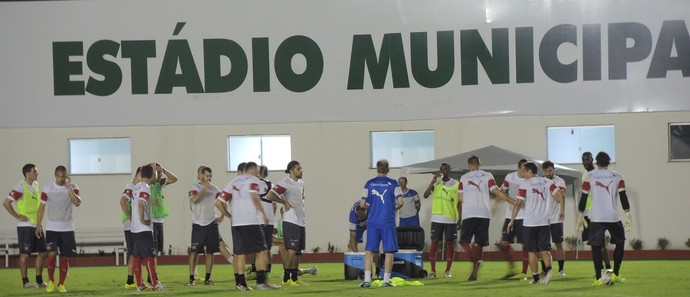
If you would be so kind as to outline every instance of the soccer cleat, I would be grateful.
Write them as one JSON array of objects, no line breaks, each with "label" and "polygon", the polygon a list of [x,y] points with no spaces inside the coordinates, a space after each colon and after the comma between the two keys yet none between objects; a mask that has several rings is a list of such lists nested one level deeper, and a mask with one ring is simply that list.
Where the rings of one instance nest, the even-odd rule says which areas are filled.
[{"label": "soccer cleat", "polygon": [[238,290],[243,291],[250,291],[254,290],[252,288],[245,285],[237,285],[234,287]]},{"label": "soccer cleat", "polygon": [[446,278],[451,278],[452,276],[451,272],[449,271],[445,271],[444,276]]},{"label": "soccer cleat", "polygon": [[536,281],[532,279],[527,283],[530,284],[538,284],[541,282],[537,281]]},{"label": "soccer cleat", "polygon": [[166,291],[166,288],[162,283],[158,282],[158,283],[154,288],[153,286],[153,291]]},{"label": "soccer cleat", "polygon": [[259,290],[271,290],[281,288],[281,286],[270,283],[264,283],[260,284],[257,284],[256,287]]},{"label": "soccer cleat", "polygon": [[564,270],[562,270],[558,272],[559,276],[564,277],[566,276],[566,272],[565,274]]},{"label": "soccer cleat", "polygon": [[51,292],[55,291],[55,287],[56,287],[53,281],[51,281],[48,284],[47,288],[46,286],[46,292]]},{"label": "soccer cleat", "polygon": [[187,285],[190,286],[195,286],[195,280],[190,280]]},{"label": "soccer cleat", "polygon": [[40,284],[37,283],[35,286],[37,288],[47,288],[48,286],[48,284],[44,282]]},{"label": "soccer cleat", "polygon": [[64,285],[58,285],[57,287],[57,291],[61,293],[66,293],[67,291]]},{"label": "soccer cleat", "polygon": [[395,286],[392,282],[388,281],[389,282],[384,282],[382,283],[382,287],[395,287]]},{"label": "soccer cleat", "polygon": [[616,283],[621,283],[626,279],[621,277],[620,277],[614,273],[611,273],[610,278],[610,280],[611,284]]},{"label": "soccer cleat", "polygon": [[153,291],[153,288],[146,286],[138,286],[137,289],[138,292],[148,292]]},{"label": "soccer cleat", "polygon": [[509,270],[502,278],[503,280],[507,280],[511,278],[517,274],[512,270]]},{"label": "soccer cleat", "polygon": [[137,288],[137,285],[134,283],[130,284],[125,284],[124,287],[126,289],[133,289]]},{"label": "soccer cleat", "polygon": [[615,275],[611,269],[607,269],[602,272],[601,279],[604,285],[610,285],[614,283],[613,280],[612,276]]},{"label": "soccer cleat", "polygon": [[216,285],[215,282],[214,282],[211,280],[206,280],[205,282],[204,280],[204,285]]},{"label": "soccer cleat", "polygon": [[298,279],[299,280],[294,281],[297,285],[302,286],[309,286],[309,284],[305,283]]},{"label": "soccer cleat", "polygon": [[435,271],[431,271],[427,276],[427,278],[436,278],[436,273]]},{"label": "soccer cleat", "polygon": [[473,268],[471,273],[469,277],[468,276],[468,281],[476,281],[478,277],[478,272],[480,267],[482,263],[482,261],[481,260],[474,263],[473,264]]},{"label": "soccer cleat", "polygon": [[604,283],[600,277],[599,279],[595,280],[593,284],[591,285],[594,286],[603,286],[604,284]]},{"label": "soccer cleat", "polygon": [[23,288],[28,289],[32,288],[36,288],[36,286],[35,286],[29,282],[27,282],[23,284]]},{"label": "soccer cleat", "polygon": [[308,273],[312,275],[317,275],[318,270],[319,269],[315,266],[312,267],[307,270],[307,274]]},{"label": "soccer cleat", "polygon": [[359,285],[362,288],[367,288],[371,287],[371,283],[369,282],[365,282],[367,281],[363,282]]},{"label": "soccer cleat", "polygon": [[282,285],[286,287],[297,287],[300,285],[296,283],[290,279],[288,281],[284,282],[282,282]]},{"label": "soccer cleat", "polygon": [[540,284],[545,284],[543,285],[549,284],[550,281],[553,275],[553,270],[550,269],[545,275],[545,278],[540,281]]}]

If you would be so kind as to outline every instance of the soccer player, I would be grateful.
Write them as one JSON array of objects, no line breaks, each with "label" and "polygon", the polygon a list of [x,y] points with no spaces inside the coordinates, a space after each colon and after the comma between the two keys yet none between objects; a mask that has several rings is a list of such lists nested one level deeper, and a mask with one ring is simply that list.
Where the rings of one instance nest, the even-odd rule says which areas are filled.
[{"label": "soccer player", "polygon": [[171,172],[158,163],[155,163],[155,169],[157,178],[150,184],[151,196],[151,210],[153,226],[154,236],[156,239],[156,255],[164,251],[164,231],[163,226],[164,220],[169,214],[166,200],[163,193],[163,189],[169,185],[177,182],[178,178]]},{"label": "soccer player", "polygon": [[[67,292],[64,283],[67,276],[69,265],[69,258],[76,255],[76,244],[72,214],[73,205],[77,207],[81,204],[81,198],[79,195],[79,187],[75,184],[71,183],[71,178],[67,176],[67,171],[65,167],[60,165],[56,167],[54,174],[56,182],[45,185],[41,197],[41,204],[38,210],[38,216],[36,232],[36,237],[43,237],[45,229],[46,246],[48,251],[47,266],[49,281],[46,291],[51,292],[55,291],[56,287],[54,275],[57,254],[59,249],[60,258],[59,261],[60,266],[59,281],[57,285],[57,290],[62,293]],[[41,225],[45,217],[45,228]]]},{"label": "soccer player", "polygon": [[306,246],[306,213],[304,203],[304,184],[301,179],[303,175],[303,168],[298,161],[293,160],[289,162],[285,171],[288,175],[276,184],[268,194],[269,199],[278,203],[283,204],[284,208],[282,229],[284,234],[285,247],[288,251],[283,259],[284,270],[283,281],[283,285],[288,286],[306,286],[307,284],[298,279],[299,274],[298,270],[301,255]]},{"label": "soccer player", "polygon": [[[266,179],[268,175],[268,170],[267,166],[262,165],[258,167],[258,177],[260,178],[259,189],[259,195],[263,209],[269,220],[267,225],[263,225],[264,231],[264,235],[266,239],[268,254],[268,262],[266,271],[267,273],[267,278],[269,278],[271,270],[271,256],[270,252],[272,247],[273,239],[273,232],[275,221],[275,203],[266,197],[268,193],[272,188],[272,183]],[[248,280],[255,279],[257,269],[256,271],[255,257],[253,257],[251,268],[249,268],[246,274]]]},{"label": "soccer player", "polygon": [[431,270],[428,276],[430,278],[436,277],[436,258],[438,245],[445,239],[445,247],[446,269],[443,277],[453,277],[450,271],[455,252],[455,242],[457,238],[457,232],[460,216],[458,193],[459,183],[450,177],[450,165],[444,162],[440,167],[441,181],[438,180],[438,175],[434,175],[430,184],[425,191],[423,195],[426,200],[433,192],[432,205],[431,228],[431,242],[429,251],[429,255]]},{"label": "soccer player", "polygon": [[395,212],[403,205],[402,195],[396,181],[388,177],[389,168],[389,164],[387,160],[379,160],[376,165],[377,171],[377,177],[373,178],[366,182],[360,202],[360,207],[364,207],[369,204],[367,220],[368,230],[367,234],[364,281],[360,285],[360,287],[371,287],[371,267],[373,260],[373,255],[378,252],[382,243],[385,256],[384,261],[384,274],[382,287],[392,287],[395,285],[390,281],[393,262],[393,254],[398,251],[397,233],[395,221]]},{"label": "soccer player", "polygon": [[361,207],[358,199],[352,206],[349,213],[349,238],[348,247],[349,251],[354,252],[358,252],[358,243],[363,243],[363,235],[367,228],[367,211],[366,207]]},{"label": "soccer player", "polygon": [[[46,288],[47,284],[42,280],[42,272],[46,253],[45,236],[38,237],[35,235],[38,211],[40,204],[40,198],[41,194],[37,180],[38,174],[37,167],[33,164],[25,164],[22,169],[24,179],[15,185],[3,203],[3,205],[9,214],[17,220],[18,245],[20,249],[19,265],[24,288]],[[35,252],[38,253],[35,261],[36,281],[36,285],[31,284],[27,276],[27,260],[30,254]],[[15,202],[16,210],[11,206]]]},{"label": "soccer player", "polygon": [[126,289],[133,289],[137,287],[134,281],[134,265],[132,252],[133,250],[133,245],[131,233],[132,204],[133,198],[133,192],[135,185],[139,183],[141,179],[141,167],[138,167],[132,181],[127,183],[120,198],[120,204],[122,211],[121,219],[123,224],[124,230],[127,255],[129,257],[128,264],[128,274],[125,286]]},{"label": "soccer player", "polygon": [[416,190],[406,188],[408,181],[406,177],[400,177],[398,180],[403,197],[403,205],[399,211],[399,227],[420,227],[419,215],[419,211],[421,206],[420,198]]},{"label": "soccer player", "polygon": [[[558,269],[559,276],[565,276],[564,266],[565,262],[565,252],[563,248],[564,234],[563,221],[560,216],[561,206],[565,206],[561,203],[555,201],[555,203],[551,203],[550,229],[552,241],[556,247],[558,265],[559,271]],[[565,195],[566,187],[565,181],[560,177],[555,174],[555,166],[553,162],[549,161],[545,161],[542,166],[546,178],[552,180],[562,194]],[[542,258],[542,271],[546,271],[545,267],[545,263]]]},{"label": "soccer player", "polygon": [[[537,176],[538,168],[536,164],[532,162],[527,162],[523,164],[525,181],[520,185],[516,203],[509,223],[507,227],[509,231],[514,228],[516,216],[523,204],[525,206],[523,226],[524,234],[524,247],[528,252],[529,263],[533,278],[531,284],[548,284],[552,276],[550,248],[551,248],[549,223],[551,215],[550,205],[552,204],[552,199],[559,203],[559,219],[561,222],[564,218],[564,206],[563,195],[558,187],[549,179]],[[541,281],[539,280],[540,276],[538,272],[537,259],[537,253],[539,253],[546,266],[545,271],[545,278]]]},{"label": "soccer player", "polygon": [[266,281],[266,270],[268,253],[262,226],[268,222],[268,218],[264,211],[258,194],[259,184],[257,164],[253,162],[247,162],[244,174],[237,177],[226,186],[216,201],[216,206],[224,216],[230,216],[225,203],[230,202],[231,211],[233,215],[232,221],[233,251],[235,255],[235,269],[236,289],[244,291],[251,290],[246,282],[244,268],[247,254],[256,254],[257,277],[256,282],[256,289],[272,289],[278,287]]},{"label": "soccer player", "polygon": [[[582,194],[578,206],[580,213],[577,224],[580,230],[587,223],[583,220],[587,198],[591,192],[591,204],[588,243],[591,247],[596,279],[593,285],[605,285],[601,279],[602,267],[602,250],[605,238],[604,234],[607,229],[611,236],[610,242],[615,244],[613,272],[607,269],[606,273],[611,275],[612,282],[621,282],[620,269],[624,257],[625,231],[632,230],[632,216],[630,212],[630,204],[625,189],[625,182],[623,176],[619,173],[608,169],[611,158],[606,152],[599,152],[596,157],[597,169],[590,171],[582,186]],[[622,207],[625,213],[625,223],[621,222],[618,215],[617,204],[617,196],[619,196]]]},{"label": "soccer player", "polygon": [[[584,220],[588,223],[584,225],[582,232],[582,242],[588,241],[589,237],[589,231],[588,227],[590,222],[591,196],[592,195],[588,195],[584,213]],[[583,166],[586,170],[582,177],[583,184],[589,172],[595,169],[593,162],[593,158],[592,153],[587,151],[583,153],[581,157]],[[602,247],[602,258],[603,264],[607,270],[612,268],[611,267],[607,248],[605,243]]]},{"label": "soccer player", "polygon": [[[503,279],[508,279],[516,275],[514,268],[513,258],[512,254],[513,250],[511,246],[514,243],[523,244],[523,230],[522,230],[524,215],[524,209],[520,208],[516,217],[513,227],[509,232],[507,226],[512,217],[514,205],[508,202],[506,209],[505,218],[502,229],[501,250],[509,264],[509,269]],[[518,161],[517,170],[506,175],[501,190],[513,199],[516,199],[520,184],[524,181],[524,168],[521,167],[528,160],[522,159]],[[522,275],[526,274],[528,265],[527,252],[523,246],[522,251]],[[496,203],[497,205],[500,200],[497,200]]]},{"label": "soccer player", "polygon": [[220,251],[219,232],[215,210],[215,201],[220,192],[217,186],[212,184],[212,170],[208,167],[202,167],[202,180],[190,187],[189,195],[192,209],[192,224],[191,251],[189,257],[189,285],[195,285],[195,279],[194,270],[199,253],[206,253],[206,271],[204,285],[214,285],[215,283],[210,279],[213,266],[213,254]]},{"label": "soccer player", "polygon": [[[141,167],[141,178],[140,182],[136,184],[133,190],[131,233],[133,244],[134,270],[137,286],[137,291],[164,291],[165,287],[158,281],[156,271],[156,264],[154,258],[157,251],[156,244],[151,219],[151,195],[150,184],[157,180],[156,172],[154,168],[156,164],[152,163]],[[142,278],[141,263],[145,263],[148,274],[151,281],[152,287],[145,286]]]},{"label": "soccer player", "polygon": [[[478,271],[483,260],[483,247],[489,245],[489,237],[488,232],[490,221],[490,209],[489,205],[490,197],[490,193],[495,194],[498,198],[509,202],[514,203],[512,199],[499,190],[492,174],[480,169],[480,158],[474,155],[468,158],[468,172],[461,176],[458,189],[459,210],[462,221],[460,227],[461,232],[460,243],[463,249],[467,254],[472,264],[472,271],[467,281],[473,281],[477,280]],[[474,237],[474,243],[471,242]]]}]

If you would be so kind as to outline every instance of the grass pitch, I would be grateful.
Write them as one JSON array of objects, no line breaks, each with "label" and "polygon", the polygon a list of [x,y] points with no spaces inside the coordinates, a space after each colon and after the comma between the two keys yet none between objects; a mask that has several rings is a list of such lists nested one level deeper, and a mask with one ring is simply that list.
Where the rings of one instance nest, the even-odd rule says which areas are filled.
[{"label": "grass pitch", "polygon": [[[123,288],[126,278],[126,267],[70,267],[66,285],[68,294],[48,293],[41,289],[23,289],[18,269],[0,268],[0,296],[38,296],[53,295],[106,296],[129,295],[202,296],[239,295],[266,296],[284,296],[298,294],[305,296],[336,296],[340,297],[373,296],[528,296],[690,296],[690,261],[624,261],[620,274],[627,279],[621,284],[603,287],[591,287],[594,280],[591,261],[581,260],[579,261],[566,261],[566,277],[555,276],[549,285],[530,285],[517,276],[510,280],[500,280],[507,268],[506,263],[497,261],[485,262],[480,272],[478,281],[470,282],[466,280],[470,270],[470,263],[457,261],[453,263],[453,278],[420,279],[426,285],[417,287],[409,286],[390,288],[358,288],[360,281],[354,280],[344,280],[344,269],[342,263],[318,263],[318,276],[305,275],[300,278],[311,286],[283,288],[272,291],[262,291],[242,292],[234,290],[234,280],[231,266],[227,264],[215,265],[212,277],[217,286],[205,286],[201,284],[191,287],[186,285],[188,275],[186,266],[178,265],[159,265],[159,276],[169,290],[165,292],[139,292]],[[270,281],[277,283],[281,282],[282,265],[276,264]],[[445,263],[439,262],[436,267],[442,272],[445,268]],[[34,269],[29,269],[30,280],[34,283]],[[311,267],[311,263],[302,263],[302,268]],[[44,278],[47,282],[47,273],[44,269]],[[203,272],[204,268],[200,265],[199,272]],[[249,281],[249,285],[254,285],[254,281]],[[430,265],[425,262],[425,269]]]}]

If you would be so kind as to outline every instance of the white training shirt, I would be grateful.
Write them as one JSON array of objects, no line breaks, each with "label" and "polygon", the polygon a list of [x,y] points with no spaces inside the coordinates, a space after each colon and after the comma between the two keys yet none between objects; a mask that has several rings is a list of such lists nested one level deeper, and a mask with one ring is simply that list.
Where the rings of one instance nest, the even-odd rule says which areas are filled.
[{"label": "white training shirt", "polygon": [[[124,197],[129,200],[130,206],[133,202],[133,192],[135,185],[134,183],[130,182],[128,182],[124,189],[122,194],[121,197]],[[124,230],[126,231],[131,230],[131,220],[127,219],[123,224]]]},{"label": "white training shirt", "polygon": [[550,207],[550,201],[553,200],[553,195],[559,191],[559,188],[550,180],[546,178],[535,176],[524,181],[519,188],[517,199],[523,200],[525,207],[525,216],[523,220],[523,226],[529,227],[548,226],[551,214]]},{"label": "white training shirt", "polygon": [[216,199],[220,193],[220,191],[218,187],[212,184],[208,187],[204,187],[200,181],[190,185],[189,198],[196,196],[198,192],[204,191],[202,197],[195,203],[191,201],[192,219],[192,223],[201,226],[206,226],[215,222],[216,217],[215,208],[216,210],[215,203]]},{"label": "white training shirt", "polygon": [[292,206],[292,208],[283,213],[283,221],[292,223],[302,227],[306,226],[306,214],[304,202],[304,185],[301,179],[296,181],[287,176],[276,184],[271,191],[277,196],[285,201],[289,202]]},{"label": "white training shirt", "polygon": [[[23,184],[27,183],[23,180],[22,181],[13,187],[13,188],[6,198],[16,203],[22,199],[24,194],[24,189]],[[38,186],[38,182],[34,181],[33,185],[28,185],[28,188],[33,197],[38,200],[40,197],[41,193],[35,191],[34,185]],[[36,225],[31,222],[27,220],[28,221],[18,221],[16,227],[36,227]]]},{"label": "white training shirt", "polygon": [[261,204],[263,207],[265,213],[268,218],[268,225],[275,225],[275,213],[273,203],[275,202],[270,201],[267,196],[266,196],[271,189],[269,186],[270,182],[260,178],[259,189],[258,193],[261,198]]},{"label": "white training shirt", "polygon": [[[504,190],[508,190],[508,196],[514,199],[517,197],[518,191],[521,184],[526,179],[518,177],[518,172],[516,171],[510,173],[506,176],[501,189]],[[512,218],[512,214],[514,206],[515,205],[511,203],[507,203],[505,218],[509,219]],[[516,215],[516,220],[520,220],[524,218],[524,208],[521,208],[518,212],[517,217]]]},{"label": "white training shirt", "polygon": [[413,217],[417,215],[418,213],[416,205],[420,200],[418,193],[414,190],[408,188],[406,192],[402,193],[402,188],[398,187],[395,192],[400,192],[403,202],[403,206],[399,210],[399,217],[402,219]]},{"label": "white training shirt", "polygon": [[591,193],[591,201],[590,220],[593,222],[619,222],[619,218],[617,208],[617,193],[625,190],[625,183],[622,175],[614,171],[606,169],[595,169],[590,171],[582,186],[582,192],[586,194]]},{"label": "white training shirt", "polygon": [[[44,217],[44,230],[49,231],[56,231],[61,232],[74,231],[74,227],[72,214],[73,204],[71,200],[69,192],[66,186],[59,186],[55,182],[45,185],[42,193],[41,194],[41,203],[45,204]],[[72,188],[77,195],[79,195],[79,187],[75,184],[71,184]]]},{"label": "white training shirt", "polygon": [[[551,214],[550,220],[550,224],[563,223],[559,220],[560,210],[560,204],[558,201],[551,199],[553,200],[549,200],[550,204]],[[560,177],[555,174],[551,180],[557,186],[560,192],[565,196],[566,186],[566,182]]]},{"label": "white training shirt", "polygon": [[462,194],[462,219],[473,218],[491,218],[489,203],[490,199],[490,192],[497,188],[495,180],[492,174],[481,170],[473,170],[461,176],[458,192]]},{"label": "white training shirt", "polygon": [[151,220],[150,193],[150,186],[144,182],[139,182],[141,183],[136,184],[133,190],[132,212],[131,233],[153,232],[152,223],[149,225],[145,225],[140,221],[139,212],[139,201],[144,202],[144,212],[145,212],[143,216],[145,220]]},{"label": "white training shirt", "polygon": [[252,197],[252,193],[257,193],[258,197],[259,180],[257,177],[249,174],[244,174],[237,177],[227,184],[222,192],[217,199],[223,202],[230,202],[230,212],[232,216],[231,225],[234,226],[259,225],[264,224],[263,217],[254,204]]}]

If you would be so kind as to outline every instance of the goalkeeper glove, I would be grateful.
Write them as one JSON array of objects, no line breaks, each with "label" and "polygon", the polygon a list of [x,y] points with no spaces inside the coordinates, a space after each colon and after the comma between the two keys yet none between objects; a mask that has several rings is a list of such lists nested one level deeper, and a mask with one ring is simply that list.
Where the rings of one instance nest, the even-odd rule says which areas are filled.
[{"label": "goalkeeper glove", "polygon": [[633,231],[632,230],[632,225],[633,227],[632,218],[632,214],[628,211],[629,212],[625,212],[624,227],[627,232]]},{"label": "goalkeeper glove", "polygon": [[578,231],[582,231],[586,228],[589,226],[584,218],[584,214],[582,213],[580,213],[578,217],[576,225]]}]

